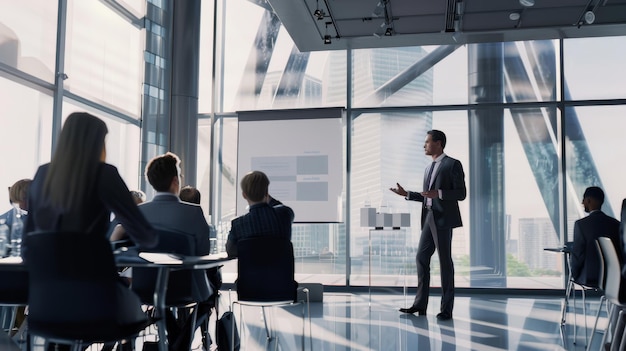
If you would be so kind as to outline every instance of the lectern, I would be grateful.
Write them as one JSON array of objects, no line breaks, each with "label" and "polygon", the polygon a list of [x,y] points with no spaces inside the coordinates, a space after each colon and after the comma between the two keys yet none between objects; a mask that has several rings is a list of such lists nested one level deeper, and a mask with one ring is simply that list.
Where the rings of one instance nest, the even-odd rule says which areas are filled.
[{"label": "lectern", "polygon": [[369,227],[368,248],[368,286],[370,309],[371,307],[371,288],[372,284],[371,280],[372,274],[372,234],[373,232],[379,235],[385,235],[385,232],[395,234],[395,231],[404,230],[410,226],[410,213],[381,213],[372,207],[363,207],[360,212],[360,217],[361,227]]}]

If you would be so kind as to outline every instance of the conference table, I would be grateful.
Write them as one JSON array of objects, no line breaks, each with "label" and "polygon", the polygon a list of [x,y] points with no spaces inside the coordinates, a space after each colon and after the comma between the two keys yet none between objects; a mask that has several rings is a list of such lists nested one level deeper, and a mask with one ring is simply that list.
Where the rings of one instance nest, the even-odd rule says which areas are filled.
[{"label": "conference table", "polygon": [[[166,308],[166,300],[167,286],[170,272],[175,270],[190,269],[200,269],[204,270],[222,266],[226,261],[236,260],[236,258],[228,258],[225,253],[200,256],[188,256],[165,253],[151,252],[140,252],[131,248],[121,248],[114,251],[116,264],[119,267],[128,267],[153,268],[157,269],[157,275],[154,298],[154,307],[157,313],[157,319],[158,343],[159,351],[168,351],[168,346],[165,316]],[[26,266],[22,262],[21,257],[9,257],[0,259],[0,270],[11,271],[22,270],[26,270]]]}]

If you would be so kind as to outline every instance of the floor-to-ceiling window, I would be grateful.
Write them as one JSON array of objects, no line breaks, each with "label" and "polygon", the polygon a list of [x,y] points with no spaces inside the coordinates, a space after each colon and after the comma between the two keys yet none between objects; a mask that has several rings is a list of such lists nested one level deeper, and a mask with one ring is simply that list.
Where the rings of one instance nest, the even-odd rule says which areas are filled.
[{"label": "floor-to-ceiling window", "polygon": [[[87,111],[103,119],[109,128],[107,139],[107,161],[117,166],[130,188],[138,188],[141,175],[139,168],[140,148],[140,125],[144,51],[144,34],[142,18],[146,10],[146,1],[134,0],[115,4],[106,0],[62,0],[56,1],[40,0],[4,1],[0,3],[0,110],[3,126],[0,130],[0,146],[5,151],[5,165],[0,175],[0,185],[6,187],[23,178],[32,178],[38,165],[50,161],[54,135],[59,132],[58,127],[72,111]],[[0,202],[8,207],[8,193],[0,190]],[[57,52],[59,34],[64,38],[63,51]],[[62,83],[55,85],[57,65]],[[57,104],[62,107],[54,113]],[[62,87],[58,95],[56,87]],[[64,21],[57,24],[59,18]]]},{"label": "floor-to-ceiling window", "polygon": [[[428,159],[423,154],[424,133],[431,128],[443,130],[449,136],[446,153],[461,160],[465,170],[469,197],[460,204],[464,226],[454,230],[453,253],[459,287],[562,288],[565,268],[563,256],[542,250],[571,240],[572,222],[584,215],[578,203],[585,186],[602,185],[607,193],[604,211],[615,216],[626,193],[626,186],[620,182],[622,171],[618,161],[622,146],[619,132],[626,101],[626,87],[621,66],[626,37],[599,38],[376,49],[300,53],[269,8],[245,1],[219,2],[216,50],[216,99],[215,182],[219,231],[224,241],[234,214],[236,185],[241,175],[236,175],[237,110],[344,106],[352,113],[346,117],[346,128],[349,192],[348,222],[337,224],[294,224],[294,246],[316,247],[317,258],[305,249],[297,260],[298,278],[333,285],[415,286],[415,248],[419,234],[419,208],[387,190],[397,182],[418,191]],[[374,231],[360,226],[359,209],[367,204],[385,212],[410,212],[410,229]],[[433,257],[433,273],[438,272],[437,256]]]}]

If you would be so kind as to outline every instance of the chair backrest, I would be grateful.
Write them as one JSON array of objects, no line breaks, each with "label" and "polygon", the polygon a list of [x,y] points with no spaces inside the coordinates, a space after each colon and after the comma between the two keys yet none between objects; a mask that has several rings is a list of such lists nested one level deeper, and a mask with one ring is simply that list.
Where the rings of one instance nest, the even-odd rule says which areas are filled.
[{"label": "chair backrest", "polygon": [[[177,270],[170,273],[168,283],[166,302],[167,306],[176,306],[185,305],[194,301],[193,286],[194,272],[191,270]],[[169,230],[160,229],[156,229],[157,234],[159,241],[156,247],[150,250],[152,252],[159,252],[186,255],[195,255],[195,239],[191,234]],[[133,268],[131,288],[134,292],[138,294],[143,303],[148,304],[153,304],[153,299],[157,276],[157,269],[153,268]],[[198,270],[198,273],[204,274],[204,272]]]},{"label": "chair backrest", "polygon": [[25,271],[0,271],[0,305],[26,305],[28,300],[28,273]]},{"label": "chair backrest", "polygon": [[597,240],[602,251],[602,256],[606,273],[605,276],[605,295],[608,300],[615,304],[621,305],[625,303],[626,299],[622,296],[626,291],[626,285],[621,276],[621,265],[614,245],[611,239],[607,237],[599,237]]},{"label": "chair backrest", "polygon": [[[30,286],[28,298],[29,312],[29,328],[40,335],[49,335],[72,338],[77,336],[89,341],[89,336],[81,334],[94,328],[104,328],[116,323],[116,288],[119,279],[109,241],[104,237],[75,232],[36,232],[26,235],[25,262],[27,266]],[[96,337],[98,330],[94,330],[92,336]]]},{"label": "chair backrest", "polygon": [[594,244],[595,244],[599,259],[599,267],[598,284],[598,288],[604,291],[606,287],[606,274],[605,261],[602,249],[598,240],[596,240]]},{"label": "chair backrest", "polygon": [[238,268],[237,291],[239,300],[264,302],[275,301],[295,301],[297,297],[297,283],[294,279],[294,256],[292,243],[287,239],[274,236],[261,236],[240,240],[237,245],[238,255]]}]

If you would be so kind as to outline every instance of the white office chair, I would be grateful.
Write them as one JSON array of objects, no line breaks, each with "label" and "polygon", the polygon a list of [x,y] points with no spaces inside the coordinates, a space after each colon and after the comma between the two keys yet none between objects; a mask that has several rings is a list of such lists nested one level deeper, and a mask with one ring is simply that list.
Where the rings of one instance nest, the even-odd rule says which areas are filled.
[{"label": "white office chair", "polygon": [[[609,323],[603,337],[599,348],[604,351],[604,346],[608,339],[608,335],[614,335],[610,343],[621,343],[624,330],[617,328],[619,324],[613,321],[614,315],[626,306],[626,294],[621,294],[622,289],[626,292],[626,281],[622,278],[621,271],[621,265],[614,245],[610,238],[605,237],[601,237],[597,240],[601,248],[603,260],[606,273],[605,284],[605,295],[607,300],[611,305],[608,318]],[[623,316],[619,315],[616,321],[623,320]],[[626,342],[625,345],[620,345],[621,349],[626,348]],[[621,327],[625,325],[622,322]]]}]

